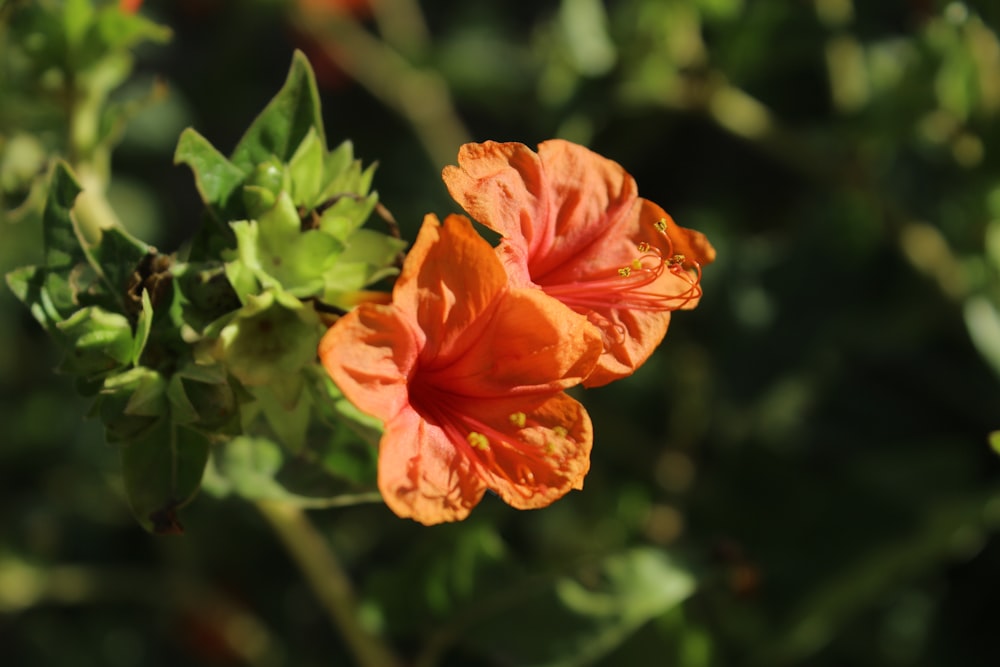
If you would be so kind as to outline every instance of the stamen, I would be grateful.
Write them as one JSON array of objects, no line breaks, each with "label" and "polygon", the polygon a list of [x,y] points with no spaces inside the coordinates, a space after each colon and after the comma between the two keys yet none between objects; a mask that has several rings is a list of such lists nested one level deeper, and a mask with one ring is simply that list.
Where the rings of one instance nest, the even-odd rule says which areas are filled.
[{"label": "stamen", "polygon": [[487,451],[490,449],[489,444],[489,439],[482,433],[475,431],[470,431],[466,438],[469,443],[472,447],[483,451]]},{"label": "stamen", "polygon": [[509,419],[511,423],[519,428],[524,428],[526,421],[526,414],[522,412],[516,412],[509,415]]},{"label": "stamen", "polygon": [[[592,319],[595,312],[621,309],[647,311],[673,311],[681,308],[702,296],[700,264],[690,261],[682,254],[674,252],[672,241],[668,233],[668,219],[664,217],[651,223],[665,243],[659,248],[647,240],[635,244],[640,254],[627,265],[592,274],[573,282],[541,286],[545,292]],[[605,332],[606,342],[614,342],[620,334],[623,341],[628,332],[609,331],[608,327],[618,328],[617,323],[606,317],[600,317],[596,323]],[[667,271],[682,282],[675,282],[676,287],[668,287],[669,283],[660,281]]]}]

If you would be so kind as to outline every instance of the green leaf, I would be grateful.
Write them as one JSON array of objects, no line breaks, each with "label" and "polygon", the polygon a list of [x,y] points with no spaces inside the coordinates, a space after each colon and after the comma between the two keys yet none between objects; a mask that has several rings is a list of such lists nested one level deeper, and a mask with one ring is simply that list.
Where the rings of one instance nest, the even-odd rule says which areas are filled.
[{"label": "green leaf", "polygon": [[507,595],[507,599],[517,601],[495,614],[470,615],[474,620],[461,628],[462,640],[502,664],[514,664],[526,667],[580,667],[591,664],[612,651],[643,625],[673,608],[695,592],[695,582],[691,574],[661,550],[640,547],[607,558],[588,569],[585,577],[558,577],[548,586],[535,586],[523,596]]},{"label": "green leaf", "polygon": [[231,159],[234,165],[246,172],[250,171],[257,165],[275,156],[281,162],[289,162],[302,142],[310,131],[314,131],[322,145],[326,145],[318,91],[312,69],[306,57],[302,52],[296,51],[285,84],[252,124],[235,149]]},{"label": "green leaf", "polygon": [[134,347],[134,340],[131,325],[126,317],[117,313],[112,313],[95,306],[88,306],[77,311],[65,320],[57,323],[56,327],[68,350],[61,367],[64,371],[84,376],[98,376],[109,373],[130,363]]},{"label": "green leaf", "polygon": [[[288,193],[282,192],[274,206],[262,214],[257,221],[232,223],[237,238],[239,261],[251,271],[264,289],[279,288],[299,298],[322,294],[324,287],[324,273],[336,263],[342,244],[332,237],[317,230],[302,231],[297,211]],[[237,267],[226,266],[235,287],[243,298],[248,291],[257,291],[240,275]]]},{"label": "green leaf", "polygon": [[365,197],[351,194],[342,195],[322,213],[319,227],[322,231],[340,240],[345,241],[364,224],[374,209],[378,199],[374,193]]},{"label": "green leaf", "polygon": [[312,413],[312,399],[310,394],[304,390],[303,375],[297,374],[279,377],[269,384],[253,388],[253,393],[269,425],[281,443],[289,452],[298,453],[305,448],[307,432],[311,423]]},{"label": "green leaf", "polygon": [[398,270],[394,264],[396,258],[406,247],[406,242],[372,230],[359,229],[348,239],[347,246],[334,265],[324,273],[325,286],[324,299],[327,303],[337,303],[337,293],[359,290],[383,278],[396,274]]},{"label": "green leaf", "polygon": [[219,220],[228,220],[224,213],[231,207],[230,202],[233,194],[244,181],[249,170],[241,169],[233,164],[212,146],[209,141],[193,129],[189,128],[181,133],[174,156],[174,164],[188,164],[194,175],[197,189],[203,201]]},{"label": "green leaf", "polygon": [[190,501],[198,491],[208,457],[210,446],[208,438],[197,431],[175,423],[170,418],[162,417],[138,439],[126,443],[122,446],[121,457],[126,494],[133,512],[143,526],[155,533],[162,534],[179,533],[183,530],[177,517],[177,510]]},{"label": "green leaf", "polygon": [[6,276],[7,283],[17,298],[29,308],[33,316],[51,336],[56,334],[56,324],[63,319],[45,290],[46,271],[38,267],[25,267],[9,272]]},{"label": "green leaf", "polygon": [[84,253],[91,265],[98,273],[111,296],[111,300],[121,312],[127,312],[126,295],[130,287],[130,283],[140,263],[150,251],[149,246],[128,234],[124,230],[112,228],[102,230],[100,239],[90,247],[84,246]]},{"label": "green leaf", "polygon": [[996,454],[1000,454],[1000,431],[993,431],[988,436],[990,445]]},{"label": "green leaf", "polygon": [[154,426],[158,420],[166,415],[169,407],[165,396],[166,382],[160,374],[148,368],[138,367],[107,377],[104,381],[91,414],[99,416],[105,427],[106,437],[109,443],[119,443],[141,438],[142,434]]},{"label": "green leaf", "polygon": [[307,134],[288,163],[292,187],[292,198],[295,203],[308,209],[312,209],[316,204],[322,186],[324,182],[324,159],[325,147],[314,128],[310,128]]},{"label": "green leaf", "polygon": [[47,272],[45,288],[57,311],[64,318],[77,308],[75,291],[69,281],[70,272],[78,265],[87,263],[87,258],[72,219],[71,212],[77,196],[82,190],[71,170],[64,161],[56,161],[50,174],[49,190],[43,215],[43,231],[44,253]]},{"label": "green leaf", "polygon": [[287,459],[284,450],[270,439],[241,436],[214,447],[204,478],[204,489],[220,498],[234,494],[250,500],[275,500],[303,507],[318,508],[357,504],[361,502],[381,502],[378,492],[357,492],[353,487],[327,478],[311,487],[309,491],[328,491],[328,494],[310,493],[299,493],[293,489],[297,481],[304,486],[305,477],[314,477],[316,466],[301,463],[296,459]]}]

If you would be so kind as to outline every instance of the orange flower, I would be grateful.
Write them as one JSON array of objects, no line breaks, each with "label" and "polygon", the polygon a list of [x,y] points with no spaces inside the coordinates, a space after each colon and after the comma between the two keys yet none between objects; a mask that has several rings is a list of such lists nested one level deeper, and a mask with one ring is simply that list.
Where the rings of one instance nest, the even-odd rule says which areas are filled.
[{"label": "orange flower", "polygon": [[120,0],[119,4],[119,8],[124,12],[129,13],[136,13],[142,4],[143,0]]},{"label": "orange flower", "polygon": [[635,181],[621,166],[578,145],[562,140],[550,140],[539,145],[537,154],[523,144],[488,142],[461,146],[457,166],[444,167],[443,178],[452,196],[472,217],[503,236],[498,251],[515,286],[534,285],[585,316],[603,332],[604,353],[585,386],[599,386],[633,373],[650,355],[666,334],[672,310],[695,307],[700,297],[700,267],[713,261],[716,252],[701,233],[679,227],[658,205],[638,197]]},{"label": "orange flower", "polygon": [[378,485],[387,504],[396,514],[428,524],[464,519],[489,487],[516,509],[544,507],[573,488],[579,488],[588,469],[593,430],[585,409],[561,390],[577,384],[590,373],[601,352],[601,338],[583,317],[536,289],[513,289],[493,249],[463,216],[448,216],[443,225],[432,215],[428,215],[398,277],[390,305],[363,303],[332,326],[319,345],[320,360],[342,391],[358,408],[384,421],[379,457]]}]

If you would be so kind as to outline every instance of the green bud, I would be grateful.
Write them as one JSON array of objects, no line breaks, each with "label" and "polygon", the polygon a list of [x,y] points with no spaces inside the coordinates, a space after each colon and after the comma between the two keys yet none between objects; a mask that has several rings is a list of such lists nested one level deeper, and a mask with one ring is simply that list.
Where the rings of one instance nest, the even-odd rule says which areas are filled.
[{"label": "green bud", "polygon": [[258,218],[274,206],[282,192],[290,192],[291,184],[290,177],[284,165],[272,158],[266,162],[257,165],[244,184],[243,191],[243,201],[250,218]]}]

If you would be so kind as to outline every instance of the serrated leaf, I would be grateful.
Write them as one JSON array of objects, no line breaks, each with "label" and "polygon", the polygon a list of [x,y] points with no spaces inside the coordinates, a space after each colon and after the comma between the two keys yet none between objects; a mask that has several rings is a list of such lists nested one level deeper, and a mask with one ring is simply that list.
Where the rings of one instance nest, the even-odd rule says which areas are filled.
[{"label": "serrated leaf", "polygon": [[314,130],[322,146],[326,146],[318,91],[314,74],[306,56],[301,51],[296,51],[285,84],[251,125],[232,154],[231,162],[245,172],[249,172],[258,164],[266,161],[273,156],[282,162],[288,163],[310,130]]},{"label": "serrated leaf", "polygon": [[67,280],[69,273],[78,265],[88,261],[72,220],[71,213],[75,201],[82,189],[67,164],[58,160],[53,166],[49,181],[49,190],[43,215],[43,236],[45,263],[48,276],[59,277],[58,283],[47,279],[47,290],[51,299],[62,317],[66,317],[76,306],[74,295],[70,290]]},{"label": "serrated leaf", "polygon": [[216,219],[226,219],[224,212],[228,210],[234,193],[246,178],[249,170],[244,170],[231,163],[225,156],[214,148],[209,141],[192,128],[188,128],[181,133],[174,155],[174,164],[187,164],[193,172],[197,189],[204,203],[211,208]]},{"label": "serrated leaf", "polygon": [[189,502],[198,491],[209,454],[210,444],[207,437],[195,430],[175,423],[169,418],[163,417],[142,434],[142,438],[123,444],[121,451],[122,466],[126,495],[134,513],[142,525],[154,533],[177,533],[182,531],[176,511]]}]

